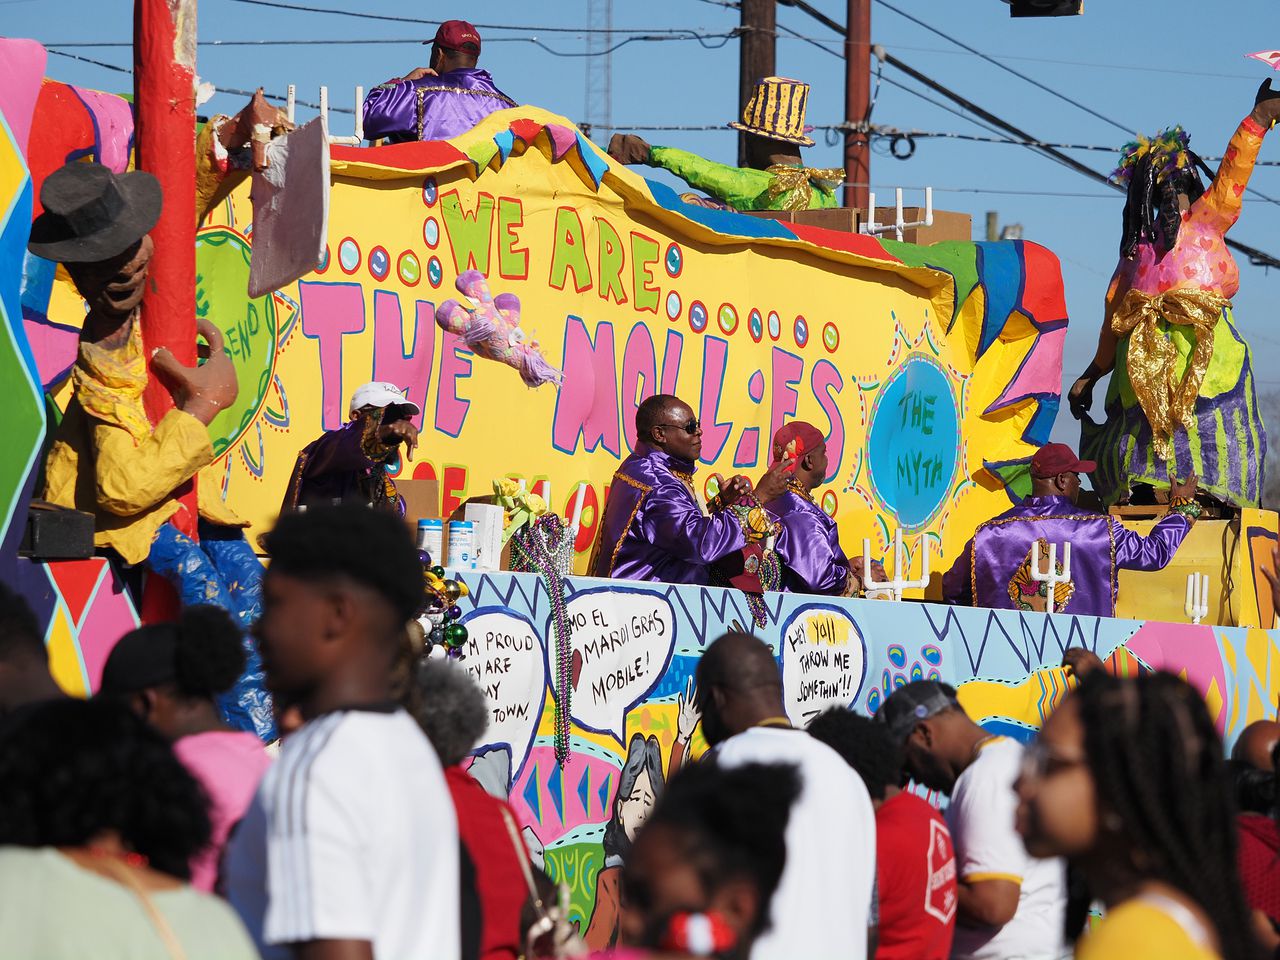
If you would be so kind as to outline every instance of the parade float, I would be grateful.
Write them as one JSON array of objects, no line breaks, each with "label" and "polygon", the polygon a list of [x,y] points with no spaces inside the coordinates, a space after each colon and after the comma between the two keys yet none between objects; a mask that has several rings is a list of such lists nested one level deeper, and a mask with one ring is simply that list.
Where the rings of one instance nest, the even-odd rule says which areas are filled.
[{"label": "parade float", "polygon": [[[1202,691],[1224,736],[1273,711],[1280,689],[1280,642],[1262,569],[1277,541],[1276,514],[1258,509],[1199,523],[1168,570],[1121,576],[1120,618],[949,607],[928,601],[975,527],[1027,493],[1027,462],[1048,436],[1058,410],[1067,319],[1058,260],[1035,242],[913,244],[816,226],[797,217],[763,218],[687,204],[668,188],[619,166],[564,118],[534,106],[498,112],[455,140],[376,147],[330,145],[331,188],[324,258],[309,276],[254,298],[248,292],[255,233],[248,182],[218,201],[195,233],[194,312],[218,325],[240,380],[239,398],[211,424],[220,497],[251,524],[250,543],[274,522],[299,448],[343,422],[351,390],[370,379],[398,384],[420,409],[421,444],[395,475],[435,492],[426,512],[445,518],[504,478],[522,481],[565,517],[576,516],[570,575],[450,570],[467,585],[458,658],[483,686],[493,714],[472,770],[490,787],[508,792],[547,871],[572,887],[574,914],[594,943],[609,936],[606,918],[592,924],[596,898],[666,776],[702,748],[687,686],[700,651],[727,628],[754,629],[776,648],[790,716],[798,725],[831,703],[873,712],[895,686],[926,676],[956,684],[966,708],[992,730],[1027,738],[1067,689],[1062,650],[1084,645],[1121,673],[1159,667],[1181,673]],[[125,99],[29,75],[8,60],[12,81],[0,96],[0,380],[6,385],[0,463],[4,577],[25,593],[45,628],[53,675],[72,694],[92,694],[111,643],[141,618],[140,574],[104,557],[41,561],[17,555],[49,430],[67,404],[84,306],[63,272],[24,253],[40,182],[66,160],[87,157],[122,171],[131,163],[133,116]],[[818,496],[852,554],[867,540],[906,598],[881,602],[766,593],[761,622],[739,590],[602,581],[577,575],[585,570],[613,471],[634,446],[633,416],[639,401],[659,391],[686,399],[704,426],[702,477],[765,471],[772,434],[788,419],[808,419],[826,433],[830,472]],[[464,286],[481,302],[476,273],[492,295],[518,297],[519,350],[534,344],[556,377],[532,389],[517,357],[467,344]],[[1209,575],[1196,624],[1183,610],[1188,573]]]}]

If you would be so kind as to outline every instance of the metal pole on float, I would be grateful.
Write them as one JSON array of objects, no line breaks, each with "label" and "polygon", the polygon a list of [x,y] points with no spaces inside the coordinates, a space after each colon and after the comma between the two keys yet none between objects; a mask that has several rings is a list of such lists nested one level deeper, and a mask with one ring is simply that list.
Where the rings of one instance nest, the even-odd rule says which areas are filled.
[{"label": "metal pole on float", "polygon": [[[162,213],[151,233],[155,246],[146,293],[141,305],[141,330],[148,358],[160,347],[167,347],[180,362],[193,366],[197,360],[195,314],[196,166],[195,162],[196,0],[134,0],[134,88],[136,168],[156,175],[163,192]],[[171,394],[153,373],[144,392],[144,405],[154,425],[174,406]],[[185,507],[171,521],[185,534],[196,537],[195,477],[176,492]]]}]

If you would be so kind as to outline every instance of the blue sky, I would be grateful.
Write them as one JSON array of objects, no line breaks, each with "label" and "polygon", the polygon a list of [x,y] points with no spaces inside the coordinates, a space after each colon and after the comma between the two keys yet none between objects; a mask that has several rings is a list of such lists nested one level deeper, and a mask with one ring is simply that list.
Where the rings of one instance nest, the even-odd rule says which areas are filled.
[{"label": "blue sky", "polygon": [[[1081,17],[1013,20],[1001,0],[890,0],[944,34],[934,34],[877,1],[873,8],[873,39],[899,58],[1044,141],[1120,147],[1135,132],[1183,122],[1200,154],[1218,157],[1239,120],[1251,109],[1256,85],[1274,72],[1242,55],[1263,48],[1280,48],[1280,6],[1273,0],[1223,0],[1215,6],[1191,0],[1089,0]],[[482,28],[485,66],[509,95],[580,120],[585,116],[587,60],[553,55],[533,40],[566,54],[586,51],[586,36],[548,28],[583,28],[588,20],[585,0],[464,4],[284,0],[358,12],[360,17],[298,12],[222,0],[200,0],[199,74],[219,87],[250,89],[259,84],[280,95],[294,82],[301,100],[315,100],[320,84],[328,85],[333,106],[351,106],[355,84],[369,87],[424,63],[433,26],[372,20],[370,14],[438,20],[461,15],[480,25],[509,25],[515,29]],[[1047,246],[1061,258],[1071,320],[1064,371],[1068,384],[1092,355],[1106,284],[1116,262],[1122,196],[1020,146],[922,138],[913,157],[903,162],[877,153],[872,160],[872,186],[889,197],[893,187],[935,187],[935,206],[970,213],[979,228],[987,210],[998,210],[1001,224],[1022,223],[1025,237]],[[708,125],[736,119],[739,43],[722,37],[738,24],[738,12],[715,0],[618,0],[613,11],[614,29],[689,29],[707,39],[628,43],[612,53],[612,125]],[[0,0],[0,30],[48,44],[129,42],[133,4],[119,0]],[[777,50],[778,72],[811,82],[810,124],[833,124],[843,120],[843,65],[838,38],[796,8],[779,7],[779,26],[818,40],[819,45],[781,35]],[[1236,320],[1252,345],[1260,392],[1280,393],[1280,330],[1276,329],[1280,273],[1242,264],[1242,287],[1236,299]],[[892,84],[920,86],[886,65],[872,120],[898,129],[988,135],[982,128]],[[1231,236],[1280,257],[1280,205],[1253,198]],[[129,90],[130,78],[102,67],[52,55],[48,73],[57,79],[105,90]],[[731,131],[643,133],[651,142],[670,143],[730,162],[737,154]],[[1117,122],[1122,130],[956,47],[946,37],[958,39]],[[1262,159],[1279,165],[1258,168],[1251,185],[1280,201],[1280,136],[1265,143]],[[132,53],[125,47],[63,47],[67,52],[127,67]],[[385,40],[390,44],[213,46],[210,41]],[[841,150],[818,134],[806,158],[814,166],[841,166]],[[1115,152],[1069,151],[1102,172],[1114,168]],[[843,1],[815,0],[813,4],[838,22],[846,19]],[[234,112],[242,99],[221,94],[206,109]],[[1074,424],[1063,411],[1055,433],[1062,439],[1075,440]],[[351,133],[352,117],[334,115],[333,132]]]}]

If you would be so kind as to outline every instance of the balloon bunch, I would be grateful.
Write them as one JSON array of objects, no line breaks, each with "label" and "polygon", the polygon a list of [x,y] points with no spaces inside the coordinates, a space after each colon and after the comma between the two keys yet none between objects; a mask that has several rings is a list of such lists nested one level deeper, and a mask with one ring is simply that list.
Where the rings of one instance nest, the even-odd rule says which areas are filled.
[{"label": "balloon bunch", "polygon": [[467,627],[459,622],[462,615],[458,600],[469,595],[469,589],[463,581],[445,578],[445,569],[441,566],[432,564],[433,559],[427,551],[419,551],[419,558],[423,566],[424,585],[427,598],[419,618],[427,636],[429,648],[440,645],[445,649],[447,656],[455,659],[461,657],[462,649],[468,638]]}]

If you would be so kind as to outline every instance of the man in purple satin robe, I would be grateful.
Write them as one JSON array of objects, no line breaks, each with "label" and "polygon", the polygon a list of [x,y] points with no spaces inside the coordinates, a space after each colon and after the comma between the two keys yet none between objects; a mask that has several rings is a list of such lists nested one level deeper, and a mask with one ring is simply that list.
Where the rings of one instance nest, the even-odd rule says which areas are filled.
[{"label": "man in purple satin robe", "polygon": [[[711,564],[745,548],[756,535],[749,515],[746,521],[727,508],[752,495],[751,481],[740,475],[725,483],[708,508],[701,502],[693,477],[702,446],[702,430],[690,407],[672,395],[657,395],[644,400],[636,414],[636,448],[614,474],[589,570],[593,576],[684,584],[708,585]],[[779,466],[766,474],[755,491],[756,498],[772,499],[784,490],[784,475]],[[765,527],[772,527],[759,507],[750,513],[758,513]]]},{"label": "man in purple satin robe", "polygon": [[[782,526],[774,547],[783,564],[782,588],[786,591],[849,597],[863,595],[862,557],[848,558],[840,545],[836,525],[815,500],[811,491],[825,480],[828,464],[824,435],[808,422],[796,421],[782,426],[773,439],[773,463],[791,460],[784,492],[765,506]],[[873,574],[879,580],[887,579],[879,560],[872,560]]]},{"label": "man in purple satin robe", "polygon": [[374,88],[364,101],[364,135],[368,140],[385,139],[393,143],[449,139],[470,129],[491,113],[519,105],[496,88],[490,73],[476,67],[481,47],[480,35],[470,23],[459,19],[442,23],[433,40],[430,66],[417,68],[402,78],[389,81]]},{"label": "man in purple satin robe", "polygon": [[[1196,476],[1180,482],[1171,477],[1171,510],[1146,537],[1125,529],[1117,519],[1077,507],[1081,472],[1090,473],[1097,464],[1080,460],[1066,444],[1050,443],[1041,448],[1031,461],[1032,493],[1025,501],[979,526],[954,566],[943,576],[943,597],[949,603],[1006,609],[1043,611],[1047,604],[1047,585],[1031,576],[1033,545],[1040,543],[1040,573],[1048,571],[1050,543],[1058,546],[1056,574],[1068,573],[1068,580],[1055,588],[1055,612],[1114,617],[1119,569],[1157,571],[1166,567],[1201,511],[1195,500]],[[1064,544],[1071,543],[1070,568],[1064,571]]]},{"label": "man in purple satin robe", "polygon": [[400,455],[400,444],[406,445],[406,455],[411,457],[418,441],[418,431],[410,419],[420,413],[419,405],[407,399],[396,385],[383,382],[372,382],[359,387],[351,397],[349,422],[340,428],[327,432],[304,448],[298,455],[281,507],[281,514],[303,507],[349,501],[367,503],[378,509],[394,511],[403,517],[405,505],[387,471]]}]

